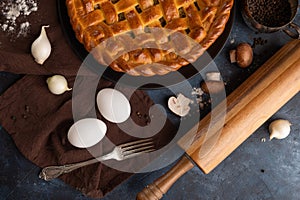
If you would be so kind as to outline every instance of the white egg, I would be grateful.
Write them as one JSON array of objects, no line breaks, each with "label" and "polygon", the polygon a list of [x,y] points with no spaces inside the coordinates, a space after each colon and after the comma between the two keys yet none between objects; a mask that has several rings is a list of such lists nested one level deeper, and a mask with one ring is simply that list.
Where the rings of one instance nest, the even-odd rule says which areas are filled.
[{"label": "white egg", "polygon": [[94,118],[87,118],[78,121],[71,126],[68,132],[68,139],[71,144],[76,147],[81,148],[87,148],[92,146],[96,144],[100,141],[102,140],[106,133],[107,129],[107,128],[106,124],[102,121],[98,119]]},{"label": "white egg", "polygon": [[125,95],[120,92],[117,90],[109,88],[105,88],[100,91],[97,95],[97,104],[99,111],[105,119],[109,120],[110,122],[117,123],[121,123],[125,121],[129,118],[131,111],[130,103],[129,102]]}]

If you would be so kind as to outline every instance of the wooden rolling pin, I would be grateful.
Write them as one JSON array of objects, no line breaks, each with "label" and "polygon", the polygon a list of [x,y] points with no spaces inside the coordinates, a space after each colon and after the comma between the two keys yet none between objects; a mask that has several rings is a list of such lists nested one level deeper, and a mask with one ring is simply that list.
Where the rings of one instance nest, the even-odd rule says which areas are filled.
[{"label": "wooden rolling pin", "polygon": [[[282,48],[254,73],[242,84],[228,96],[227,101],[223,102],[213,110],[219,111],[220,115],[214,116],[213,122],[211,114],[207,115],[203,120],[189,131],[177,144],[184,149],[186,153],[172,169],[147,187],[137,195],[137,200],[149,200],[160,199],[176,181],[180,177],[194,166],[194,162],[205,173],[209,173],[237,148],[241,144],[257,129],[295,95],[300,91],[300,40],[293,40],[287,44]],[[228,104],[225,119],[224,116],[224,103]]]}]

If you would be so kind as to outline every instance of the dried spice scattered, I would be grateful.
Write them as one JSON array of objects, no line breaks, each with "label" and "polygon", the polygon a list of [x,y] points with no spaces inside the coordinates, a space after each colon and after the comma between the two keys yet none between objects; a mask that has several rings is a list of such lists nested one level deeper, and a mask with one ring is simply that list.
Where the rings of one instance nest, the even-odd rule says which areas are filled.
[{"label": "dried spice scattered", "polygon": [[259,45],[263,45],[267,44],[268,40],[267,42],[267,39],[263,39],[260,37],[256,38],[253,38],[253,43],[252,48],[254,48]]},{"label": "dried spice scattered", "polygon": [[146,124],[149,125],[151,123],[151,119],[149,115],[145,114],[144,115],[144,119],[146,120]]},{"label": "dried spice scattered", "polygon": [[16,121],[16,116],[11,116],[10,118],[14,121]]},{"label": "dried spice scattered", "polygon": [[27,105],[25,105],[25,112],[29,113],[30,111],[30,107]]},{"label": "dried spice scattered", "polygon": [[201,87],[197,88],[193,88],[192,93],[191,91],[191,95],[192,95],[196,98],[196,102],[199,106],[200,110],[203,110],[210,105],[211,101],[210,96],[209,98],[209,94],[206,94],[201,88]]},{"label": "dried spice scattered", "polygon": [[136,114],[140,119],[142,116],[142,114],[138,111],[137,110]]},{"label": "dried spice scattered", "polygon": [[292,15],[291,10],[291,6],[288,0],[248,0],[248,4],[249,8],[251,14],[257,22],[263,25],[270,27],[280,27],[288,23],[291,19]]},{"label": "dried spice scattered", "polygon": [[[147,125],[149,125],[151,123],[151,119],[149,115],[145,114],[144,115],[138,111],[137,110],[136,114],[139,119],[140,119],[144,118]],[[153,116],[152,117],[153,119]]]}]

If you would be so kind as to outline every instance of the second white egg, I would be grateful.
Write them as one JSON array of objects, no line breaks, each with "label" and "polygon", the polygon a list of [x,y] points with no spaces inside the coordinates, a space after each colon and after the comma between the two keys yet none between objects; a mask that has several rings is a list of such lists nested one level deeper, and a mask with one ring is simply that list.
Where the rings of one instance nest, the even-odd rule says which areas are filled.
[{"label": "second white egg", "polygon": [[125,95],[120,92],[120,91],[113,89],[109,88],[105,88],[100,91],[97,95],[97,100],[96,98],[98,108],[103,117],[111,122],[116,123],[121,123],[125,121],[129,118],[131,111],[131,107],[129,102]]},{"label": "second white egg", "polygon": [[94,118],[86,118],[78,121],[71,126],[68,132],[67,136],[70,143],[74,146],[80,148],[87,148],[92,146],[96,144],[101,140],[102,140],[106,133],[107,129],[107,128],[106,124],[102,121],[98,119]]}]

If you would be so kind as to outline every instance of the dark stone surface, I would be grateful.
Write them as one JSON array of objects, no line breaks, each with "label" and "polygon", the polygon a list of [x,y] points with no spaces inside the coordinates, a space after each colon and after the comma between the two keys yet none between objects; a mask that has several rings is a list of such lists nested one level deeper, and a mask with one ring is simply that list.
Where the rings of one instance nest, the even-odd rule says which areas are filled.
[{"label": "dark stone surface", "polygon": [[[280,200],[284,199],[295,200],[300,198],[300,130],[300,94],[298,94],[274,115],[210,174],[204,175],[199,169],[195,167],[177,181],[163,199],[251,199]],[[71,199],[82,200],[89,199],[81,194],[58,179],[48,182],[43,181],[38,178],[39,168],[23,157],[18,151],[9,135],[0,126],[0,199]],[[270,57],[284,44],[291,39],[282,32],[270,34],[259,34],[254,32],[245,25],[241,17],[238,7],[235,21],[232,32],[225,47],[215,61],[226,83],[227,95],[240,84],[253,72]],[[151,173],[137,174],[116,188],[103,199],[135,199],[136,194],[168,170],[171,166]],[[229,62],[229,50],[233,48],[240,42],[247,42],[252,44],[256,37],[268,41],[263,45],[257,45],[254,49],[254,63],[249,69],[241,69]],[[284,118],[290,120],[293,124],[291,134],[286,139],[268,141],[268,126],[271,121],[278,118]],[[157,103],[166,104],[166,99],[171,93],[167,90],[148,91]],[[12,82],[18,77],[8,73],[0,72],[0,90],[1,94],[8,86],[4,84],[6,78]],[[191,80],[192,85],[197,87],[200,82],[200,77],[196,77]],[[300,20],[300,15],[298,14],[295,22],[299,24]],[[175,90],[180,92],[180,86],[176,86]],[[266,138],[267,142],[262,142],[261,138]],[[175,116],[169,115],[176,122]]]}]

